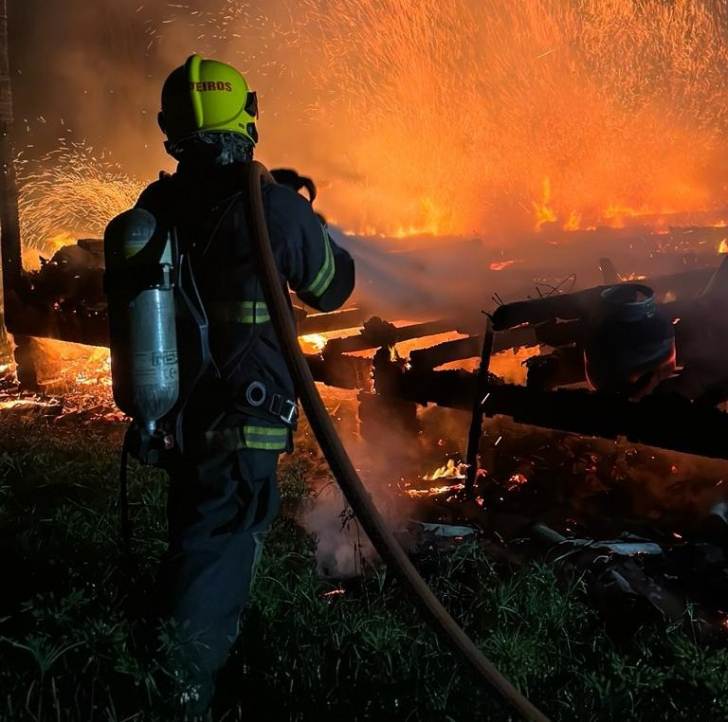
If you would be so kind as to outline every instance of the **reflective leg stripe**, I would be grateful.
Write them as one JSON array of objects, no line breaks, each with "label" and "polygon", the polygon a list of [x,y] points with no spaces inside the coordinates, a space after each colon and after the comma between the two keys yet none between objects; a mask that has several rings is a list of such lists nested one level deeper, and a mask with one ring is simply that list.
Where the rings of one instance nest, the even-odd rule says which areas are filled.
[{"label": "reflective leg stripe", "polygon": [[288,428],[270,427],[263,427],[251,425],[227,428],[206,432],[206,441],[213,446],[230,451],[240,450],[245,448],[252,449],[279,451],[285,450],[288,445],[289,432]]},{"label": "reflective leg stripe", "polygon": [[325,229],[322,229],[324,238],[325,256],[323,264],[317,275],[312,283],[305,291],[319,298],[325,293],[333,280],[335,273],[335,264],[328,234]]},{"label": "reflective leg stripe", "polygon": [[269,322],[271,320],[267,306],[264,301],[214,301],[207,304],[206,309],[209,320],[216,323],[233,323],[250,324],[255,325]]}]

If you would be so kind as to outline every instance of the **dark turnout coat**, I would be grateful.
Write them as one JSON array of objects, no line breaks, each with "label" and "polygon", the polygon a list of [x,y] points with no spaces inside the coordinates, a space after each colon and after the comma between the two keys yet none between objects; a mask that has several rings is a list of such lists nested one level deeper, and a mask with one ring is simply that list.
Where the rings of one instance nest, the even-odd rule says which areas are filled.
[{"label": "dark turnout coat", "polygon": [[[294,398],[295,390],[277,341],[256,269],[250,234],[245,218],[240,194],[245,164],[218,166],[203,170],[186,170],[182,164],[176,174],[153,183],[142,194],[136,205],[150,211],[162,222],[177,229],[180,248],[189,258],[196,285],[210,323],[209,337],[212,361],[224,383],[212,371],[192,389],[186,388],[184,372],[182,393],[192,392],[185,409],[186,429],[194,419],[194,433],[199,433],[204,422],[209,427],[217,423],[219,414],[235,406],[245,415],[245,392],[251,382],[260,381],[274,393]],[[324,312],[336,309],[344,303],[354,288],[354,264],[350,255],[333,241],[305,198],[288,187],[270,184],[263,188],[263,201],[273,250],[280,273],[281,283],[290,287],[305,304]],[[282,432],[260,432],[264,428],[276,428],[275,420],[258,415],[257,421],[242,425],[243,432],[235,435],[235,443],[248,448],[285,448],[289,442],[281,443]],[[181,322],[179,343],[182,364],[191,339],[186,338],[185,324]]]}]

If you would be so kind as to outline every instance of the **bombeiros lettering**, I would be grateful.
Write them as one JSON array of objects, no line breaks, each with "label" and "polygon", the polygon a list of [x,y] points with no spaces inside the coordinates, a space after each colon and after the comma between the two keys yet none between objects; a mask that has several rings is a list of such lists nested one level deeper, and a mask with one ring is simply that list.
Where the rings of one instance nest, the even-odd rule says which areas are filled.
[{"label": "bombeiros lettering", "polygon": [[197,92],[219,91],[222,92],[233,92],[232,82],[214,81],[201,81],[199,82],[190,82],[190,89]]}]

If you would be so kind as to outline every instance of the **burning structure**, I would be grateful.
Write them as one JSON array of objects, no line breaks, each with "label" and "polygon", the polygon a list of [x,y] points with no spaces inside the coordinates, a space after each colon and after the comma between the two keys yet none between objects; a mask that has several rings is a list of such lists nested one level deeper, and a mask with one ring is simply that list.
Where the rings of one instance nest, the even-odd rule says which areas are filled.
[{"label": "burning structure", "polygon": [[[695,0],[681,2],[541,3],[518,7],[494,0],[482,4],[463,0],[407,7],[395,0],[370,8],[340,0],[334,12],[314,1],[306,6],[306,20],[288,28],[275,13],[256,22],[257,43],[274,48],[276,33],[287,28],[287,60],[325,33],[325,63],[308,63],[313,92],[328,94],[336,127],[330,137],[351,149],[348,161],[357,178],[377,164],[376,180],[365,189],[313,158],[299,158],[324,180],[328,217],[369,236],[347,237],[364,276],[356,307],[328,316],[298,310],[301,337],[309,339],[309,362],[319,382],[361,391],[362,420],[377,418],[379,408],[395,410],[405,428],[416,434],[415,407],[429,404],[471,410],[474,396],[488,397],[487,414],[506,413],[527,422],[582,433],[629,438],[720,457],[724,452],[699,439],[704,422],[722,424],[713,407],[725,399],[718,341],[723,336],[715,310],[724,283],[715,250],[726,243],[723,157],[725,81],[715,70],[726,52],[721,39],[727,22],[721,10]],[[32,271],[22,267],[31,246],[41,247],[59,231],[103,226],[105,219],[74,218],[66,203],[64,221],[49,223],[62,194],[81,187],[77,207],[108,216],[133,202],[139,187],[129,177],[98,172],[98,164],[77,162],[78,153],[48,159],[65,165],[27,178],[20,204],[26,248],[21,245],[11,147],[9,65],[4,54],[4,198],[2,243],[5,323],[15,340],[19,379],[25,389],[37,386],[29,338],[41,337],[97,346],[108,344],[102,282],[101,241],[71,235]],[[583,388],[599,361],[610,368],[613,343],[594,331],[603,293],[613,284],[645,279],[649,303],[673,323],[675,352],[660,360],[662,375],[685,365],[678,379],[659,379],[659,390],[642,388],[642,402],[604,386],[597,395]],[[220,24],[217,42],[226,45],[251,17],[223,2],[218,16],[212,9],[194,23]],[[662,408],[689,402],[695,440],[668,431]],[[152,55],[163,37],[163,27],[149,19],[142,33],[131,18],[115,18],[131,35],[147,35]],[[442,93],[423,92],[423,81],[446,78],[448,133],[438,131]],[[365,113],[352,93],[362,84],[382,101]],[[507,351],[522,361],[498,379],[498,366]],[[395,325],[369,317],[374,314],[416,320]],[[479,310],[491,313],[492,325],[483,335]],[[626,420],[643,419],[636,431]],[[458,174],[440,172],[453,163]],[[523,302],[535,289],[540,298]]]}]

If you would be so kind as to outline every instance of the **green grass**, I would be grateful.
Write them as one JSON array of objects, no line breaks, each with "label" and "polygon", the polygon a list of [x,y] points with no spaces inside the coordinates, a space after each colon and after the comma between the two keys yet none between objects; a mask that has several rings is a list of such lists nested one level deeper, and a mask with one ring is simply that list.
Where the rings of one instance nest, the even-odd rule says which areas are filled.
[{"label": "green grass", "polygon": [[[118,531],[117,486],[119,431],[4,419],[0,424],[0,720],[80,722],[139,720],[158,722],[172,718],[164,713],[165,676],[152,653],[159,640],[142,614],[164,543],[164,475],[134,466],[130,476],[136,569],[124,566]],[[220,680],[215,718],[230,720],[413,720],[434,721],[505,720],[509,718],[435,640],[396,581],[383,572],[345,583],[343,594],[324,596],[333,586],[316,577],[313,542],[289,516],[307,492],[307,478],[322,474],[320,460],[308,449],[285,462],[280,475],[285,515],[275,521],[242,635]],[[694,720],[722,722],[728,719],[728,653],[699,646],[678,627],[646,626],[625,642],[612,642],[590,606],[579,580],[559,581],[550,568],[535,565],[517,573],[491,562],[476,544],[463,544],[455,553],[435,559],[423,570],[436,593],[501,671],[555,722]]]}]

